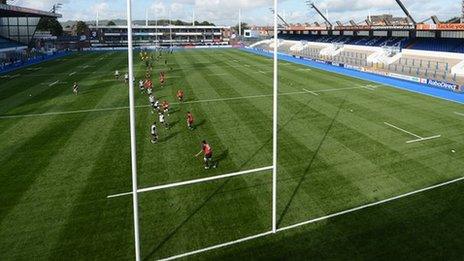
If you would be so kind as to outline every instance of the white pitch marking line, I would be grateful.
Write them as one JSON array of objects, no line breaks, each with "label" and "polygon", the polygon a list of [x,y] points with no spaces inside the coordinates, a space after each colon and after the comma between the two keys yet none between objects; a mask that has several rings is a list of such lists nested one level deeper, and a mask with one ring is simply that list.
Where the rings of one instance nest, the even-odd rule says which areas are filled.
[{"label": "white pitch marking line", "polygon": [[251,66],[247,64],[243,65],[246,67],[250,67]]},{"label": "white pitch marking line", "polygon": [[272,230],[267,232],[251,236],[221,244],[216,245],[194,251],[193,251],[178,255],[169,257],[168,258],[158,259],[161,261],[166,261],[173,260],[193,255],[221,248],[247,241],[266,236],[273,234]]},{"label": "white pitch marking line", "polygon": [[212,74],[208,74],[205,76],[222,76],[227,75],[229,74],[223,73],[214,73]]},{"label": "white pitch marking line", "polygon": [[0,76],[0,78],[9,78],[11,76],[7,75],[4,75]]},{"label": "white pitch marking line", "polygon": [[[73,111],[55,112],[36,114],[32,114],[14,115],[10,115],[0,116],[0,119],[10,119],[14,118],[33,117],[48,116],[61,115],[74,114],[92,112],[111,111],[127,109],[130,107],[125,106],[127,107],[119,107],[107,108],[97,109],[79,110]],[[139,107],[150,107],[148,106],[136,106]]]},{"label": "white pitch marking line", "polygon": [[[227,174],[198,179],[180,182],[169,184],[157,186],[140,189],[137,190],[137,193],[142,193],[146,192],[159,190],[171,188],[183,186],[200,183],[216,180],[234,177],[260,172],[268,171],[273,169],[272,165],[267,167],[257,168],[255,169],[243,171]],[[107,198],[113,198],[130,195],[134,192],[125,192],[127,193],[123,193],[107,196]]]},{"label": "white pitch marking line", "polygon": [[59,80],[58,80],[54,82],[49,84],[48,86],[50,87],[55,85],[59,83]]},{"label": "white pitch marking line", "polygon": [[434,139],[441,138],[441,135],[437,135],[433,136],[420,139],[408,141],[405,143],[411,144],[409,143],[413,143],[425,141]]},{"label": "white pitch marking line", "polygon": [[464,180],[464,176],[456,179],[442,183],[432,186],[417,190],[397,196],[382,200],[350,209],[332,214],[322,217],[303,222],[285,227],[280,228],[277,230],[278,232],[287,230],[302,226],[308,224],[313,223],[324,220],[343,215],[354,212],[371,207],[380,205],[400,199],[438,188],[442,187],[459,182]]},{"label": "white pitch marking line", "polygon": [[21,74],[17,74],[9,77],[11,79],[16,78],[20,76],[21,76]]},{"label": "white pitch marking line", "polygon": [[302,89],[306,92],[312,94],[316,96],[319,96],[319,94],[315,92],[307,90],[308,89]]},{"label": "white pitch marking line", "polygon": [[[400,195],[368,204],[346,210],[306,221],[280,228],[277,229],[277,233],[314,223],[315,223],[355,212],[365,209],[381,205],[407,197],[408,197],[424,192],[456,183],[464,180],[464,176],[453,180],[435,185]],[[201,249],[161,259],[159,260],[173,260],[190,256],[225,247],[247,241],[262,237],[268,236],[274,234],[272,231],[256,234],[258,235],[251,236],[221,244],[216,245]]]},{"label": "white pitch marking line", "polygon": [[78,72],[73,72],[68,75],[71,76],[72,76],[76,74]]},{"label": "white pitch marking line", "polygon": [[409,134],[419,139],[412,140],[405,142],[408,144],[425,141],[440,138],[441,136],[442,135],[437,135],[429,137],[422,137],[413,133],[400,128],[392,124],[385,122],[384,123],[384,124],[408,134]]},{"label": "white pitch marking line", "polygon": [[[94,109],[90,109],[70,111],[54,112],[45,113],[37,114],[30,114],[8,115],[0,116],[0,119],[7,119],[27,117],[35,117],[48,116],[63,115],[83,113],[97,112],[108,111],[113,111],[126,109],[130,108],[127,106],[122,107],[100,108]],[[239,100],[259,98],[272,97],[274,94],[263,94],[261,95],[244,96],[238,97],[224,98],[210,99],[191,101],[187,101],[182,104],[193,104],[200,103],[217,102],[226,101]],[[351,88],[344,88],[334,89],[318,90],[318,92],[325,92],[346,90],[355,89],[360,89],[363,87],[355,87]],[[293,92],[279,93],[279,96],[290,95],[305,94],[308,92],[302,91],[297,92]],[[150,105],[139,105],[135,108],[145,108],[150,107]],[[175,105],[180,103],[171,103]],[[59,83],[64,83],[63,81]]]},{"label": "white pitch marking line", "polygon": [[411,135],[419,139],[424,139],[424,138],[420,136],[408,131],[394,125],[387,122],[384,122],[384,124],[393,128],[399,130],[403,132]]},{"label": "white pitch marking line", "polygon": [[464,113],[455,112],[455,114],[460,116],[464,116]]},{"label": "white pitch marking line", "polygon": [[266,72],[265,72],[261,70],[260,69],[259,73],[266,74]]}]

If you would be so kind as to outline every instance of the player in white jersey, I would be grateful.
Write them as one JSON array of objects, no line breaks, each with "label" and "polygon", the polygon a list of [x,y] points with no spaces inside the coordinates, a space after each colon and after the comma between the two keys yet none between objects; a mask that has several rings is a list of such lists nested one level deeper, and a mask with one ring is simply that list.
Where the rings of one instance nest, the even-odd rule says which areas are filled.
[{"label": "player in white jersey", "polygon": [[151,106],[153,110],[152,111],[153,114],[156,108],[155,105],[156,100],[154,96],[153,95],[149,95],[149,101]]},{"label": "player in white jersey", "polygon": [[165,127],[166,128],[168,129],[169,127],[168,123],[166,121],[165,117],[163,113],[159,113],[159,121],[161,125],[162,123]]},{"label": "player in white jersey", "polygon": [[160,104],[159,100],[156,100],[153,107],[155,109],[158,111],[160,111]]},{"label": "player in white jersey", "polygon": [[145,81],[141,80],[139,82],[139,89],[141,93],[144,93],[144,82]]},{"label": "player in white jersey", "polygon": [[73,89],[73,93],[76,95],[78,95],[79,90],[79,86],[78,86],[77,82],[74,82],[72,89]]},{"label": "player in white jersey", "polygon": [[129,81],[129,75],[127,72],[124,77],[125,83],[128,83]]},{"label": "player in white jersey", "polygon": [[116,70],[114,74],[115,78],[118,79],[119,79],[120,75],[119,70]]},{"label": "player in white jersey", "polygon": [[150,130],[152,138],[151,141],[153,144],[157,143],[158,139],[158,132],[156,124],[156,122],[155,122],[151,125]]}]

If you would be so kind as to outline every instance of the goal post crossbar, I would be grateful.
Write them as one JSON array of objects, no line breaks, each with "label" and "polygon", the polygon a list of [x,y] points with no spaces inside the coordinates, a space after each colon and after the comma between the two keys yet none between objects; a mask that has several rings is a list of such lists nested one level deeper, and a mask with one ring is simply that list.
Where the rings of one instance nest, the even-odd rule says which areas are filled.
[{"label": "goal post crossbar", "polygon": [[[246,175],[254,173],[262,172],[272,170],[274,169],[274,166],[268,166],[266,167],[258,168],[254,169],[241,171],[232,173],[214,176],[209,177],[205,178],[196,179],[185,181],[168,184],[138,189],[136,193],[142,193],[166,189],[178,187],[206,182],[218,180],[228,178]],[[134,193],[132,192],[123,193],[107,196],[107,198],[113,198],[131,195]]]}]

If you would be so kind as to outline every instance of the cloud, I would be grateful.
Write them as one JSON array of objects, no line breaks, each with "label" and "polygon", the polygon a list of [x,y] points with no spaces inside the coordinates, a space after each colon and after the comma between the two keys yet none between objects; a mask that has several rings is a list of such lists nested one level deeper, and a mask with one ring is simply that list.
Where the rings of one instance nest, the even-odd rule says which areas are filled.
[{"label": "cloud", "polygon": [[[232,25],[238,23],[238,10],[242,8],[243,21],[253,24],[268,24],[272,22],[272,17],[269,10],[273,5],[273,0],[133,0],[134,19],[145,19],[145,9],[148,8],[150,17],[168,18],[169,14],[174,19],[190,20],[195,9],[196,20],[208,20],[218,24]],[[108,19],[125,18],[125,0],[80,0],[76,1],[66,0],[17,0],[14,4],[44,10],[50,10],[55,2],[59,2],[64,4],[60,11],[63,15],[63,20],[95,20],[97,9],[100,19]],[[314,0],[322,11],[328,10],[330,20],[334,21],[338,20],[345,21],[352,19],[356,21],[361,21],[365,19],[369,12],[373,14],[390,13],[405,16],[394,0]],[[460,16],[460,0],[402,0],[418,22],[435,14],[440,18],[444,20],[454,16]],[[309,22],[322,20],[318,14],[307,6],[303,0],[279,0],[279,12],[290,22]]]},{"label": "cloud", "polygon": [[[56,0],[19,0],[14,2],[14,5],[22,6],[34,9],[47,10],[51,10],[54,4],[58,3],[57,2]],[[60,0],[59,3],[66,4],[70,2],[70,0]]]}]

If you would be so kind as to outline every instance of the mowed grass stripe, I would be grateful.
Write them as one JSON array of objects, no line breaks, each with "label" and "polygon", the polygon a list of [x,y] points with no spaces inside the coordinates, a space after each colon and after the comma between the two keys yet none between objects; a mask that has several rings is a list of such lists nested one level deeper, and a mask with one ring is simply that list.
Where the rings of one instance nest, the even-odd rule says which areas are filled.
[{"label": "mowed grass stripe", "polygon": [[[62,152],[50,158],[48,166],[44,166],[44,169],[35,173],[36,179],[33,184],[29,184],[28,189],[22,192],[28,195],[22,195],[23,202],[28,204],[19,204],[14,207],[14,213],[10,213],[8,220],[14,220],[18,223],[31,223],[32,213],[28,216],[21,215],[24,211],[23,207],[30,207],[31,203],[38,204],[49,201],[52,197],[61,203],[53,203],[63,206],[64,208],[55,207],[53,212],[49,210],[47,214],[55,218],[51,218],[43,213],[36,213],[35,220],[42,226],[37,228],[48,232],[47,242],[43,242],[43,247],[47,246],[50,250],[54,242],[52,239],[56,236],[59,231],[59,225],[54,222],[52,230],[49,222],[60,216],[66,215],[66,209],[74,204],[71,200],[78,195],[79,189],[70,189],[74,186],[80,186],[85,185],[86,169],[93,161],[92,150],[87,150],[77,153],[77,149],[96,144],[89,141],[100,134],[103,136],[107,133],[101,130],[101,125],[111,118],[99,118],[106,120],[102,121],[90,115],[84,115],[81,117],[71,117],[71,119],[75,119],[74,126],[68,123],[59,127],[71,135],[62,148],[49,147],[48,150]],[[61,167],[63,163],[68,167],[71,163],[76,164],[76,169],[72,167],[66,171],[57,169]],[[79,170],[79,164],[84,174],[74,176],[74,171]],[[40,188],[47,187],[48,193],[40,193]],[[67,197],[62,197],[63,188],[67,192],[75,192],[67,194]],[[88,135],[89,128],[96,130]],[[53,197],[53,193],[57,193],[62,196]],[[36,235],[37,240],[44,234]],[[100,101],[106,92],[100,95]],[[32,235],[29,235],[29,240],[32,240]],[[66,199],[68,203],[61,202]],[[99,128],[89,127],[93,125]],[[88,163],[82,166],[82,162]],[[1,229],[2,233],[7,229]],[[106,95],[111,98],[113,95]],[[73,183],[73,178],[77,179]],[[58,187],[53,186],[58,183]],[[59,120],[55,122],[63,122]],[[36,210],[40,211],[40,207]]]},{"label": "mowed grass stripe", "polygon": [[[84,99],[89,102],[94,99],[99,99],[93,95],[84,95],[90,91],[92,94],[96,94],[92,89],[96,85],[101,88],[102,84],[98,80],[90,82],[90,85],[84,85],[80,83],[81,80],[85,80],[85,77],[80,78],[72,76],[66,76],[63,80],[65,83],[54,86],[47,86],[41,88],[40,93],[36,94],[28,99],[31,101],[32,105],[26,101],[12,110],[9,110],[7,114],[23,114],[38,113],[52,111],[60,111],[67,109],[82,108],[79,106],[85,102],[81,101]],[[75,97],[72,93],[72,85],[75,80],[80,86],[80,96]],[[97,60],[92,60],[91,64],[99,68],[97,71],[102,69],[105,64]],[[113,58],[115,62],[121,62],[120,58],[114,56]]]},{"label": "mowed grass stripe", "polygon": [[[433,98],[415,99],[415,94],[388,88],[379,88],[375,91],[349,90],[322,93],[318,95],[280,95],[279,134],[279,215],[281,225],[290,224],[379,200],[444,180],[461,173],[464,148],[455,113],[462,108]],[[129,259],[133,257],[132,238],[132,214],[130,197],[107,200],[106,195],[130,190],[130,167],[128,153],[127,111],[116,111],[110,113],[82,114],[24,119],[9,119],[2,122],[4,142],[0,146],[14,152],[0,160],[18,179],[0,186],[9,194],[1,196],[11,201],[0,224],[0,256],[4,259],[28,259],[32,256],[45,259]],[[171,131],[162,130],[160,144],[149,144],[149,126],[156,117],[148,108],[137,111],[137,131],[139,155],[139,172],[141,184],[148,186],[220,174],[249,165],[265,164],[269,158],[265,127],[272,120],[271,99],[246,99],[173,105],[174,113],[169,119],[174,125]],[[144,259],[163,257],[262,232],[270,227],[270,172],[147,194],[140,198],[143,252]],[[265,84],[272,74],[254,74],[250,71],[265,68],[271,60],[233,50],[223,50],[206,53],[194,51],[169,55],[170,65],[179,69],[168,73],[168,88],[155,91],[156,96],[174,102],[176,89],[183,88],[189,101],[219,98],[242,97],[248,93],[271,92],[271,84]],[[97,70],[102,77],[89,76],[83,83],[83,95],[66,102],[57,93],[51,94],[53,110],[127,106],[127,86],[112,79],[114,68],[124,68],[125,54],[120,52],[110,65],[85,69],[92,72]],[[353,243],[359,235],[374,238],[387,227],[366,235],[366,222],[352,222],[334,227],[330,236],[326,235],[327,222],[296,230],[319,236],[322,243],[340,234],[340,227],[355,227],[342,233]],[[402,139],[408,136],[382,126],[383,118],[394,121],[396,114],[405,124],[404,128],[416,132],[440,131],[444,139],[407,146]],[[201,160],[193,158],[202,139],[208,139],[214,147],[216,156],[222,158],[220,169],[204,172]],[[332,73],[298,72],[295,83],[304,83],[305,79],[332,78]],[[186,130],[184,113],[188,110],[193,111],[199,125],[193,133]],[[281,65],[280,75],[285,79],[291,78],[298,65]],[[354,85],[341,80],[328,83],[323,89],[344,88]],[[22,109],[32,111],[45,109],[43,103],[35,103]],[[137,95],[137,104],[144,106],[148,103],[146,95]],[[396,242],[383,244],[382,249],[389,251],[395,248]],[[143,77],[144,65],[137,61],[138,77]],[[345,250],[359,250],[357,244],[346,244]],[[299,90],[282,82],[282,89],[293,91]],[[50,138],[43,130],[53,131],[58,136]],[[230,66],[234,64],[253,64],[257,67]],[[166,70],[165,66],[158,64],[153,71]],[[426,107],[431,116],[421,112],[420,107]],[[12,175],[2,172],[3,181]],[[383,227],[386,223],[380,221],[373,226]],[[319,253],[332,252],[322,247]],[[26,161],[30,164],[16,172]],[[20,123],[13,128],[4,124]],[[306,247],[290,244],[298,250]],[[220,253],[238,253],[224,249]],[[38,170],[30,175],[25,175],[29,170]],[[282,240],[289,243],[289,233]],[[83,175],[74,175],[74,169]],[[377,213],[381,217],[392,215]],[[458,153],[451,153],[453,147]]]},{"label": "mowed grass stripe", "polygon": [[131,198],[124,199],[110,202],[104,199],[108,191],[122,187],[130,187],[130,165],[126,164],[130,156],[129,129],[127,112],[120,112],[110,117],[115,118],[105,128],[105,133],[97,149],[95,161],[92,167],[91,174],[85,183],[85,188],[76,192],[76,204],[71,204],[72,208],[61,230],[58,239],[55,244],[47,259],[55,260],[62,259],[108,259],[119,260],[132,258],[133,251],[132,247],[133,238],[126,236],[132,233],[133,226],[131,217],[132,211]]},{"label": "mowed grass stripe", "polygon": [[[40,90],[37,90],[40,84],[49,83],[54,81],[58,78],[64,78],[58,75],[57,76],[51,75],[43,77],[42,76],[37,79],[32,79],[26,76],[35,74],[39,71],[35,72],[27,72],[24,68],[16,72],[22,76],[2,83],[0,90],[0,100],[3,105],[11,103],[14,97],[22,97],[23,95],[27,97],[31,94],[41,93],[39,92],[45,88],[40,88]],[[49,71],[51,74],[63,72],[67,72],[75,67],[79,65],[79,62],[71,59],[63,63],[52,61],[46,62],[46,66],[41,71]],[[2,112],[6,110],[1,109]],[[96,62],[91,60],[89,61]],[[7,102],[4,101],[11,101]]]},{"label": "mowed grass stripe", "polygon": [[[5,138],[5,142],[0,145],[0,149],[11,150],[17,146],[18,146],[28,139],[29,135],[34,135],[34,133],[39,132],[53,121],[58,120],[59,116],[52,116],[45,119],[39,118],[32,119],[26,118],[11,119],[7,121],[3,121],[0,130],[0,138]],[[81,106],[92,107],[96,105],[96,103],[100,101],[102,95],[103,95],[109,90],[105,89],[99,89],[99,91],[94,91],[86,95],[82,95],[75,97],[67,88],[59,93],[54,93],[54,96],[50,96],[48,99],[44,97],[45,104],[47,109],[50,107],[54,107],[54,100],[67,100],[68,104],[72,104],[75,106]],[[100,82],[93,82],[93,86],[101,86]],[[8,149],[2,146],[8,146],[6,145],[13,146]],[[22,135],[21,136],[15,135],[20,131]],[[32,104],[34,108],[40,105]],[[119,92],[112,92],[113,94],[117,94]],[[88,86],[84,87],[88,89]],[[125,97],[128,94],[124,94]]]},{"label": "mowed grass stripe", "polygon": [[[364,162],[368,163],[369,159],[364,155],[358,153],[362,152],[366,149],[362,147],[369,143],[369,146],[376,144],[375,140],[370,139],[363,134],[362,128],[359,128],[359,130],[353,130],[349,127],[351,124],[349,119],[345,120],[345,117],[340,117],[337,124],[341,124],[345,125],[344,130],[352,130],[350,134],[348,140],[353,141],[350,146],[346,146],[342,144],[335,144],[334,148],[342,149],[343,153],[344,154],[348,153],[348,156],[352,150],[357,150],[358,144],[361,146],[358,152],[352,156],[358,155],[362,155],[361,158],[348,162],[351,166],[353,162],[360,161],[361,163]],[[326,114],[330,118],[330,110],[326,109],[318,103],[316,103],[317,108],[320,108],[319,115],[323,115]],[[336,159],[342,156],[342,158],[347,155],[342,155],[338,156],[337,153],[333,153],[337,150],[333,150],[332,155],[330,154],[326,156]],[[347,141],[346,137],[338,138],[335,135],[335,143],[339,139],[343,142]],[[357,182],[358,179],[360,184],[364,179],[354,178],[353,176],[353,181]],[[369,184],[364,184],[358,187],[362,188],[367,189]],[[320,126],[323,131],[321,124],[314,124],[314,126]],[[380,171],[374,168],[373,173]],[[386,149],[385,145],[381,145],[382,149]],[[384,186],[388,188],[395,187],[397,186]],[[295,100],[295,97],[289,97],[287,98]],[[362,169],[358,169],[359,173],[362,173]],[[290,129],[295,129],[295,126],[291,126]],[[331,103],[335,104],[338,103],[334,101]],[[355,96],[350,96],[350,98],[355,98]],[[338,98],[339,101],[344,98]],[[368,156],[373,155],[365,153]],[[343,131],[339,132],[343,135]],[[329,144],[334,142],[328,142]],[[356,204],[356,201],[352,202]],[[382,150],[377,150],[378,151],[384,151]],[[307,191],[312,191],[308,189]],[[359,110],[356,111],[359,113]],[[376,150],[372,150],[375,152]]]},{"label": "mowed grass stripe", "polygon": [[[242,104],[234,111],[238,111],[238,115],[246,115],[251,118],[258,119],[268,119],[263,121],[268,123],[272,122],[272,117],[271,113],[272,103],[267,103],[267,109],[263,109],[263,106],[257,106],[251,102],[247,102],[247,103],[243,105]],[[278,134],[285,137],[286,142],[290,144],[289,147],[293,147],[296,151],[297,149],[299,155],[306,155],[315,154],[315,152],[309,151],[306,147],[298,148],[301,143],[296,141],[293,134],[281,130]],[[228,93],[234,90],[235,86],[244,86],[248,88],[254,88],[251,86],[245,86],[247,85],[239,80],[244,78],[242,77],[237,77],[235,81],[224,80],[218,83],[222,86],[227,86],[226,90]],[[253,129],[253,124],[255,129],[263,129],[263,126],[255,125],[262,120],[252,122],[245,120],[246,123],[249,123],[250,129]],[[263,144],[267,144],[267,151],[270,156],[270,151],[271,139],[267,139]],[[250,110],[241,112],[240,108],[247,108]],[[262,184],[265,186],[269,186],[269,182]],[[212,74],[216,71],[211,71],[206,74]],[[259,111],[263,111],[261,114],[255,115]],[[268,201],[261,202],[265,206]],[[302,111],[306,109],[303,105]],[[269,133],[272,133],[268,126]],[[297,155],[291,155],[291,157],[295,157]],[[300,175],[294,178],[296,179],[302,175]],[[288,176],[284,178],[288,181]],[[239,95],[237,93],[232,95]],[[262,114],[264,112],[268,115]],[[284,122],[288,123],[285,119]],[[230,84],[232,81],[233,85]],[[269,178],[266,180],[270,181]],[[304,149],[307,151],[302,151]],[[298,114],[294,114],[298,116]]]},{"label": "mowed grass stripe", "polygon": [[[213,213],[216,213],[216,215],[221,212],[220,210],[212,212],[211,213],[209,209],[212,207],[210,201],[218,197],[218,193],[224,188],[232,181],[234,185],[238,182],[238,179],[223,181],[210,185],[206,184],[201,186],[212,187],[216,187],[216,189],[210,194],[203,203],[202,199],[199,203],[193,202],[191,203],[194,205],[200,206],[196,209],[194,209],[194,213],[198,212],[203,214],[203,216],[196,215],[193,217],[189,217],[181,223],[182,225],[181,227],[177,227],[174,231],[179,231],[175,234],[170,234],[164,242],[153,248],[148,248],[148,257],[151,257],[155,252],[157,256],[164,252],[171,254],[174,252],[168,251],[174,246],[175,249],[183,249],[188,250],[190,245],[193,243],[198,244],[199,242],[192,241],[191,234],[185,227],[189,228],[196,227],[208,227],[207,224],[212,225],[209,220],[215,218]],[[231,140],[228,138],[224,139],[224,137],[220,134],[222,138],[218,138],[214,137],[219,134],[210,135],[213,129],[209,129],[209,135],[208,139],[215,148],[216,153],[222,153],[222,150],[226,149],[222,143]],[[228,158],[220,162],[220,166],[221,172],[227,171],[229,169],[239,169],[241,168],[234,165]],[[217,232],[211,235],[206,234],[201,241],[205,241],[205,243],[214,242],[213,238],[217,238]],[[203,87],[208,86],[208,88],[211,84],[204,79],[196,78],[194,82],[201,85]],[[200,115],[210,113],[209,110],[204,111],[203,105],[199,105],[197,106],[191,106],[196,109],[201,111]],[[248,203],[242,202],[241,204],[250,206],[254,206],[255,202],[253,201]],[[223,231],[221,229],[221,234],[228,234],[224,231],[230,230],[224,224]],[[178,194],[179,192],[174,191],[172,192],[166,192],[166,194]],[[222,108],[222,105],[218,105],[215,109],[217,110]],[[198,142],[193,145],[195,148],[199,148]],[[191,151],[186,155],[193,155],[191,154],[197,151]],[[211,119],[214,114],[213,115],[209,115],[208,119]],[[226,113],[219,113],[219,115],[226,115]],[[198,191],[198,189],[192,188],[193,191]],[[228,220],[226,219],[221,222],[225,223]],[[228,152],[228,155],[233,153]],[[211,176],[211,173],[207,174]],[[213,239],[210,238],[212,235]],[[201,109],[198,107],[202,107]],[[204,225],[202,226],[202,222]]]}]

